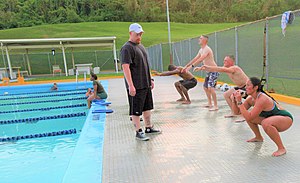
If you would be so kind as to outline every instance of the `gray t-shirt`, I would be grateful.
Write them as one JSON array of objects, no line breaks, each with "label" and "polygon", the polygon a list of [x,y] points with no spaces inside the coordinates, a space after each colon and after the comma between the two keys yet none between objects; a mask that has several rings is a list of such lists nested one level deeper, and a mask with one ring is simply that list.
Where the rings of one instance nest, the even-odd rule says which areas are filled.
[{"label": "gray t-shirt", "polygon": [[[120,53],[120,57],[122,62],[122,64],[130,64],[130,69],[133,83],[136,89],[143,89],[151,87],[151,78],[149,65],[148,60],[147,53],[143,45],[134,43],[129,41],[125,43],[121,49]],[[126,80],[125,79],[126,87],[128,90],[128,85]]]}]

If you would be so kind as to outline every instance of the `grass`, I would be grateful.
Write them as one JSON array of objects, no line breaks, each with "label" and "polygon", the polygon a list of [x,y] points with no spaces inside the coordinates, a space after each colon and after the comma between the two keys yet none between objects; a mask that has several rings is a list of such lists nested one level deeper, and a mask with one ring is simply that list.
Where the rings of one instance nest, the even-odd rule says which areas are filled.
[{"label": "grass", "polygon": [[[30,27],[10,29],[0,31],[0,39],[29,39],[40,38],[83,37],[91,37],[116,36],[117,49],[119,50],[123,44],[127,41],[129,36],[128,32],[129,22],[88,22],[82,23],[45,25]],[[174,42],[185,39],[196,37],[202,34],[205,34],[233,27],[242,23],[203,24],[193,24],[171,23],[171,31],[172,41]],[[37,50],[29,49],[29,57],[33,75],[34,74],[51,74],[51,65],[61,65],[59,66],[64,69],[62,51],[57,48],[55,56],[51,56],[51,50],[47,49],[41,49]],[[93,63],[93,67],[100,67],[102,71],[105,70],[114,68],[114,62],[111,50],[104,51],[98,50],[102,48],[80,48],[74,49],[74,55],[76,63]],[[146,47],[161,43],[168,43],[168,31],[166,22],[158,22],[146,23],[141,23],[145,32],[143,38],[143,45]],[[28,70],[24,58],[25,50],[18,50],[16,51],[10,50],[10,58],[12,62],[12,66],[21,66],[21,70]],[[68,69],[72,67],[71,54],[71,49],[66,49],[66,55]],[[3,61],[0,62],[0,67],[4,67]],[[169,59],[168,55],[164,60],[168,61]],[[94,50],[97,50],[96,57]],[[3,58],[0,52],[1,59]]]},{"label": "grass", "polygon": [[[299,54],[297,44],[299,40],[297,32],[299,32],[299,23],[294,23],[294,26],[289,27],[288,34],[283,40],[278,24],[279,20],[274,20],[270,22],[270,34],[269,61],[270,69],[270,88],[274,88],[276,92],[293,96],[299,97],[299,89],[295,86],[299,86],[299,80],[287,79],[273,79],[272,76],[283,76],[291,78],[299,78],[299,66],[298,62]],[[0,31],[0,39],[56,38],[65,37],[90,37],[117,36],[117,50],[128,40],[128,32],[129,22],[88,22],[86,23],[66,24],[44,25],[32,27],[3,30]],[[263,51],[263,23],[259,23],[248,26],[239,29],[239,64],[249,76],[261,76]],[[197,37],[202,34],[207,34],[237,26],[243,23],[200,24],[171,23],[171,37],[173,42]],[[156,44],[168,42],[167,22],[140,22],[144,29],[143,42],[144,46],[148,47]],[[95,66],[100,66],[102,71],[107,68],[114,69],[113,60],[109,60],[106,65],[101,64],[111,56],[110,50],[107,57],[101,52],[97,54],[98,61],[93,58],[94,53],[78,53],[75,57],[77,63],[85,63],[84,61],[91,63]],[[43,55],[30,55],[30,59],[33,69],[34,74],[40,74],[51,73],[50,66],[54,64],[54,58]],[[215,59],[220,61],[225,53],[232,53],[234,49],[234,41],[232,33],[222,32],[219,37],[218,44],[218,58]],[[163,57],[165,68],[168,63],[169,58],[168,51],[168,44],[163,44]],[[35,79],[32,81],[49,80],[73,79],[74,76],[65,77],[48,77]],[[17,57],[11,57],[13,67],[23,63],[23,55]],[[62,55],[57,52],[56,59],[62,69]],[[68,68],[71,68],[70,55],[67,55],[67,60]],[[102,74],[98,77],[109,77],[116,75],[114,74]],[[229,78],[221,76],[219,80],[229,82]],[[288,54],[282,56],[283,50]],[[0,67],[3,67],[3,62],[0,62]],[[281,64],[283,59],[286,64]],[[121,76],[123,74],[118,74],[115,76]],[[30,54],[34,51],[30,49]],[[44,51],[50,52],[49,49]],[[89,49],[94,50],[95,48]]]},{"label": "grass", "polygon": [[[0,31],[0,39],[22,39],[45,38],[52,38],[91,37],[117,36],[117,49],[120,49],[123,44],[128,40],[128,28],[130,24],[129,22],[87,22],[85,23],[68,23],[64,24],[44,25],[31,27],[10,29]],[[209,24],[191,24],[175,23],[171,23],[171,34],[172,42],[174,42],[185,39],[196,37],[202,34],[205,34],[233,27],[238,25],[242,23],[231,23]],[[155,44],[164,43],[168,43],[168,31],[166,22],[144,22],[139,23],[142,25],[145,32],[143,36],[143,44],[147,47]]]}]

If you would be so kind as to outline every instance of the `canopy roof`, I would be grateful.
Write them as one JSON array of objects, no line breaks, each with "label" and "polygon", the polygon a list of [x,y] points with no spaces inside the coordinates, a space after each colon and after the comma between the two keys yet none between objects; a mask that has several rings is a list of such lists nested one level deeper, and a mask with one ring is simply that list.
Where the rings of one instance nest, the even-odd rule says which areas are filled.
[{"label": "canopy roof", "polygon": [[106,47],[113,46],[116,39],[116,37],[91,37],[87,38],[57,38],[35,39],[8,39],[0,40],[1,46],[6,46],[9,50],[14,49],[22,49],[31,48],[35,49],[42,48],[59,48],[63,46],[66,48],[69,47]]},{"label": "canopy roof", "polygon": [[[58,48],[62,49],[65,71],[66,76],[68,76],[65,51],[66,48],[85,47],[112,47],[113,51],[114,58],[116,70],[116,72],[118,72],[117,61],[116,63],[117,58],[116,51],[116,45],[115,43],[116,37],[114,36],[110,37],[98,37],[76,38],[55,38],[33,39],[6,39],[0,40],[0,43],[3,56],[4,56],[3,51],[5,50],[7,58],[8,65],[10,78],[12,79],[13,74],[9,55],[9,50],[18,49],[31,49],[54,48]],[[31,76],[31,71],[30,67],[29,60],[27,60],[30,74]],[[73,64],[74,66],[74,62],[73,60]]]}]

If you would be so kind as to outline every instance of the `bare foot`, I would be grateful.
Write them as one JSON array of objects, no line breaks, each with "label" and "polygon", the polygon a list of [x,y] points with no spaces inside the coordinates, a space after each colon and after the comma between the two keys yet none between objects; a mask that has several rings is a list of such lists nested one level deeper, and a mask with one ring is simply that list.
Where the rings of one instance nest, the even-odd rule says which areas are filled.
[{"label": "bare foot", "polygon": [[263,142],[263,138],[255,138],[257,137],[247,140],[247,142]]},{"label": "bare foot", "polygon": [[235,120],[236,123],[238,123],[246,121],[245,118],[241,117],[241,118]]},{"label": "bare foot", "polygon": [[181,98],[175,101],[179,102],[185,101],[185,98]]},{"label": "bare foot", "polygon": [[228,114],[230,115],[226,115],[223,117],[228,118],[233,118],[239,116],[234,114]]},{"label": "bare foot", "polygon": [[276,157],[286,154],[286,150],[284,149],[280,149],[276,151],[271,155],[275,157]]},{"label": "bare foot", "polygon": [[213,106],[209,104],[202,106],[206,108],[211,108]]},{"label": "bare foot", "polygon": [[210,111],[217,111],[218,109],[218,107],[213,107],[208,110]]},{"label": "bare foot", "polygon": [[181,103],[183,104],[191,104],[191,101],[186,100]]}]

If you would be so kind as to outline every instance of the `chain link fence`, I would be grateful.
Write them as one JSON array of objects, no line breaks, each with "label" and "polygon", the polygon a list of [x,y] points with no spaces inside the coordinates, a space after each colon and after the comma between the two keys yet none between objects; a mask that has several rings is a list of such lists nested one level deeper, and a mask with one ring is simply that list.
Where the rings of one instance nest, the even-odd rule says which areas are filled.
[{"label": "chain link fence", "polygon": [[[229,29],[208,34],[209,40],[208,44],[213,50],[216,62],[218,66],[222,66],[225,55],[235,55],[236,59],[236,64],[242,68],[249,77],[255,76],[260,77],[265,76],[267,80],[267,89],[274,89],[275,92],[292,96],[300,97],[300,90],[298,86],[300,86],[300,10],[294,11],[295,19],[293,23],[287,27],[286,36],[281,33],[281,15],[276,16]],[[73,57],[71,51],[67,49],[66,56],[68,68],[73,68],[73,60],[78,64],[93,63],[93,67],[100,67],[100,71],[107,70],[115,70],[115,63],[112,51],[107,50],[89,51],[79,51],[73,52]],[[50,52],[46,53],[32,53],[28,54],[28,59],[30,62],[31,70],[33,75],[40,74],[52,74],[52,65],[58,65],[64,70],[63,58],[62,53],[58,50],[54,56]],[[200,48],[197,37],[172,43],[171,45],[173,64],[183,66],[196,56]],[[147,48],[151,69],[156,70],[161,72],[167,69],[170,59],[170,49],[169,44],[159,44]],[[10,56],[12,67],[21,67],[21,70],[28,70],[27,55],[25,54],[11,54]],[[219,81],[230,83],[231,81],[226,74],[220,74]],[[0,68],[8,67],[5,65],[6,59],[5,53],[0,53],[2,60],[0,63]],[[195,72],[196,76],[205,77],[205,72]],[[265,72],[263,72],[264,66],[264,51],[266,52],[265,59],[266,57]],[[266,28],[266,34],[263,33]]]},{"label": "chain link fence", "polygon": [[[265,89],[269,90],[273,89],[277,93],[298,97],[300,97],[300,69],[300,10],[294,11],[295,19],[293,23],[288,25],[285,36],[283,36],[281,28],[281,15],[276,16],[247,24],[230,29],[208,34],[209,40],[208,44],[213,50],[216,62],[218,66],[222,66],[225,55],[235,55],[236,59],[236,64],[242,68],[249,77],[255,76],[261,78],[262,76],[266,77],[267,81]],[[173,64],[183,66],[196,56],[200,48],[198,41],[199,37],[172,43]],[[152,69],[160,71],[165,70],[170,62],[168,44],[160,44],[148,48]],[[218,80],[228,83],[232,83],[226,74],[222,73]],[[194,75],[204,77],[205,72],[195,72]],[[264,66],[264,50],[266,53],[265,73],[263,72]],[[163,56],[154,56],[156,53]],[[264,29],[267,32],[264,34]]]},{"label": "chain link fence", "polygon": [[[66,54],[67,69],[74,69],[73,61],[74,59],[74,64],[83,64],[92,63],[94,67],[100,67],[100,70],[110,70],[115,71],[115,63],[113,55],[113,51],[107,50],[100,50],[96,51],[83,51],[85,52],[80,51],[72,52],[67,50]],[[64,73],[64,69],[63,54],[57,49],[54,56],[52,53],[29,53],[28,58],[31,69],[32,75],[47,74],[52,74],[52,65],[59,65]],[[27,54],[11,53],[10,58],[12,67],[20,67],[20,70],[24,70],[29,71],[29,66],[27,62]],[[4,63],[7,63],[7,59],[5,53],[3,56],[1,53],[2,62],[0,62],[0,68],[9,67]]]}]

